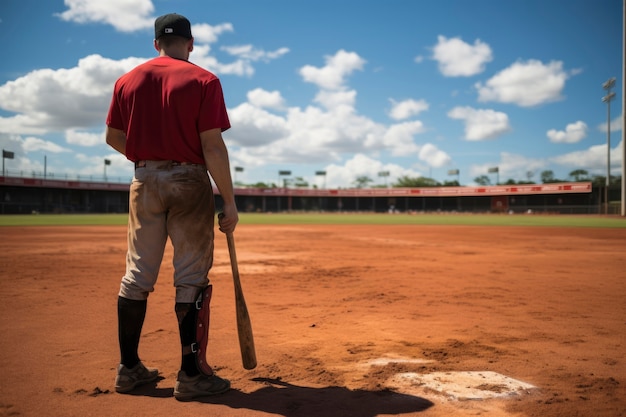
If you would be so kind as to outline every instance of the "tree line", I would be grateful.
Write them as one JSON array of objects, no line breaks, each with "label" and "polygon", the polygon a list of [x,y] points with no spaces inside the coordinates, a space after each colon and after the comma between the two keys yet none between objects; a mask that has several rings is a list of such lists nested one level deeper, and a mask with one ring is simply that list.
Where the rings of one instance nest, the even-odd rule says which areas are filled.
[{"label": "tree line", "polygon": [[[583,169],[577,169],[570,172],[567,179],[563,179],[557,178],[552,170],[547,170],[541,171],[539,177],[540,183],[544,184],[564,182],[592,182],[594,187],[604,187],[606,183],[606,177],[601,175],[590,175],[588,171]],[[391,187],[398,188],[450,187],[461,186],[458,180],[448,180],[440,182],[432,178],[421,176],[417,177],[401,176],[394,182],[390,184]],[[474,183],[481,186],[498,185],[511,185],[538,184],[533,179],[536,174],[532,171],[527,171],[525,180],[520,180],[508,179],[503,182],[493,183],[488,175],[481,175],[474,178]],[[374,180],[367,176],[358,176],[351,184],[356,188],[387,188],[387,185],[374,184]],[[281,187],[308,188],[310,184],[303,177],[285,178]],[[258,188],[277,188],[278,186],[274,183],[266,184],[268,183],[260,182],[253,184],[244,184],[236,181],[235,186],[244,186]],[[621,185],[621,176],[610,176],[610,186]],[[318,188],[314,184],[312,188]]]}]

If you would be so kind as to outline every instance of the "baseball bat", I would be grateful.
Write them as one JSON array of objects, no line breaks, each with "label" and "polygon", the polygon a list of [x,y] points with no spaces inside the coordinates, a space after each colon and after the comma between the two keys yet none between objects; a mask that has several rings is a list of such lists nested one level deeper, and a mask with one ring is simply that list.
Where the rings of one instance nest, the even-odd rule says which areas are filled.
[{"label": "baseball bat", "polygon": [[237,328],[243,367],[248,370],[256,368],[257,363],[254,342],[251,323],[241,284],[239,274],[233,233],[226,234],[234,285],[236,312]]}]

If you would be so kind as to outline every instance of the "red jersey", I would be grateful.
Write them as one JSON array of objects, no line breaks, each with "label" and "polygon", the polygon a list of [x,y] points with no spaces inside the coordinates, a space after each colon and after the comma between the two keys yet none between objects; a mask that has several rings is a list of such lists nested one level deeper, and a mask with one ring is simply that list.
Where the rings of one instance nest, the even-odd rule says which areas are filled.
[{"label": "red jersey", "polygon": [[219,128],[224,131],[230,127],[220,81],[214,74],[190,62],[165,56],[160,56],[138,66],[118,79],[116,83],[106,122],[109,127],[125,131],[127,139],[125,156],[131,161],[148,160],[168,160],[204,164],[204,160],[199,133],[210,129]]}]

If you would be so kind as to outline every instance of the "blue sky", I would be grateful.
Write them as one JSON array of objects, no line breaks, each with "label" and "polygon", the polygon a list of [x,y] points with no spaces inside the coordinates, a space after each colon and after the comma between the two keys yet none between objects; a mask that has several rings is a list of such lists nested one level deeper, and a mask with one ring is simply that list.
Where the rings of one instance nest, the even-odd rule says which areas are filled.
[{"label": "blue sky", "polygon": [[[5,49],[0,71],[0,146],[15,153],[15,160],[6,160],[7,170],[28,174],[46,171],[56,177],[103,176],[105,158],[113,162],[106,167],[109,178],[127,181],[132,177],[133,165],[104,143],[104,125],[114,81],[125,72],[157,54],[152,45],[154,17],[175,11],[190,18],[196,46],[189,60],[217,74],[222,81],[232,126],[224,135],[233,166],[245,168],[233,175],[242,183],[279,182],[278,170],[286,170],[316,186],[351,187],[358,176],[371,177],[373,185],[390,184],[402,176],[428,176],[440,182],[457,179],[447,173],[458,168],[462,185],[470,185],[491,167],[499,167],[501,182],[507,179],[540,181],[541,171],[552,170],[557,178],[567,180],[570,172],[579,168],[600,176],[606,174],[607,105],[601,102],[604,81],[616,76],[615,99],[611,104],[611,175],[620,175],[622,160],[622,0],[319,0],[315,1],[277,0],[2,0],[0,7],[0,42]],[[315,171],[326,171],[326,177],[315,176]],[[388,170],[389,178],[378,175]]]}]

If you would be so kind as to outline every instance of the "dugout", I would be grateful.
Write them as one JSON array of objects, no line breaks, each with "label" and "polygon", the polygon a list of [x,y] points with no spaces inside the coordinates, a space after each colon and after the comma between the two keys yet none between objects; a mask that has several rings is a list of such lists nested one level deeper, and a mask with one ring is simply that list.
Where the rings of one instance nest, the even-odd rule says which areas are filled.
[{"label": "dugout", "polygon": [[0,177],[0,214],[60,213],[128,213],[129,184],[102,183],[79,181],[47,180],[37,179]]},{"label": "dugout", "polygon": [[590,182],[534,185],[463,187],[400,188],[354,189],[299,189],[277,188],[268,189],[244,188],[235,190],[238,206],[241,211],[254,212],[313,211],[332,212],[498,212],[539,212],[576,214],[599,213],[601,198],[599,190],[593,190]]},{"label": "dugout", "polygon": [[238,207],[241,211],[252,212],[310,211],[333,212],[375,212],[379,213],[390,212],[489,212],[549,212],[569,214],[589,214],[598,212],[597,198],[591,193],[580,195],[547,195],[535,196],[529,195],[496,197],[490,196],[436,197],[395,197],[391,198],[375,197],[319,197],[315,198],[299,197],[282,197],[270,198],[237,196]]}]

